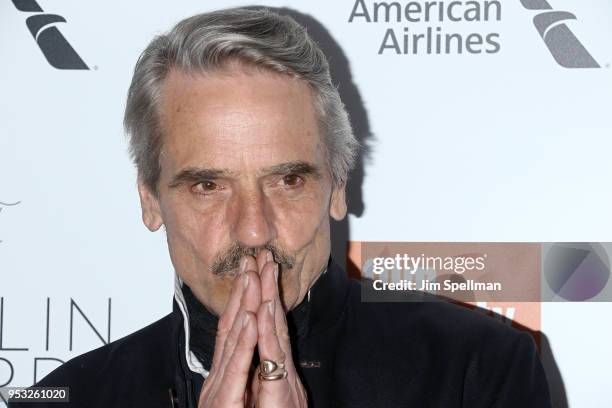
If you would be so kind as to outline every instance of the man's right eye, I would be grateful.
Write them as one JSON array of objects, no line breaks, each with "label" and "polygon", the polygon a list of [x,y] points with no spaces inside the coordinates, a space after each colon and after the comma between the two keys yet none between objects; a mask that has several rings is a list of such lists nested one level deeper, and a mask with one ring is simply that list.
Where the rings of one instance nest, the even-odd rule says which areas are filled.
[{"label": "man's right eye", "polygon": [[219,189],[219,187],[216,182],[210,181],[204,181],[196,184],[192,186],[191,191],[197,194],[209,194]]}]

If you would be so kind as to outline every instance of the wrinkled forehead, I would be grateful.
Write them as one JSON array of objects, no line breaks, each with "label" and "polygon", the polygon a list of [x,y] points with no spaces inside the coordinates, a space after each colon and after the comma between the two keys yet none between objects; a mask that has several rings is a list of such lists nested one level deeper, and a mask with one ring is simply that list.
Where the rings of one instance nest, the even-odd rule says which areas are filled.
[{"label": "wrinkled forehead", "polygon": [[321,142],[313,92],[306,82],[298,78],[261,69],[239,67],[233,69],[216,71],[203,74],[189,74],[173,69],[165,79],[160,106],[160,111],[163,139],[162,162],[170,166],[171,172],[185,166],[205,166],[219,168],[244,166],[246,162],[250,163],[249,168],[268,167],[291,161],[311,162],[320,166],[325,162],[325,149]]}]

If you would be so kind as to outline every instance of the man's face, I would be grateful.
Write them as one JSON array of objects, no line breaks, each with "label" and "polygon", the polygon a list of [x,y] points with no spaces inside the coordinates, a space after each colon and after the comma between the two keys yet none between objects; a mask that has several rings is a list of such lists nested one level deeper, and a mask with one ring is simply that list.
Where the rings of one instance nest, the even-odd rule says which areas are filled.
[{"label": "man's face", "polygon": [[324,146],[319,134],[311,90],[305,82],[282,75],[235,64],[222,72],[191,76],[173,69],[165,81],[160,106],[163,140],[163,146],[160,158],[161,172],[157,197],[139,182],[144,223],[153,231],[165,224],[171,259],[178,274],[207,308],[219,316],[223,310],[242,255],[249,250],[257,251],[267,245],[280,265],[281,296],[287,309],[291,309],[300,302],[326,265],[330,252],[330,215],[340,221],[346,214],[344,187],[333,188]]}]

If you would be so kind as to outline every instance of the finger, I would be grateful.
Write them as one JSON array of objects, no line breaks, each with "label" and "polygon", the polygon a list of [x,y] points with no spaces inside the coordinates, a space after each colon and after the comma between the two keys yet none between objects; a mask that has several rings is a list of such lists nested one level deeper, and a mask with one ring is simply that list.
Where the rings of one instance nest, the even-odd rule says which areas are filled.
[{"label": "finger", "polygon": [[[280,278],[279,275],[279,265],[273,261],[267,263],[262,274],[262,301],[272,300],[275,302],[274,325],[276,334],[278,338],[280,346],[284,353],[290,358],[287,359],[291,360],[291,347],[288,326],[285,312],[282,301],[280,298],[279,287]],[[289,364],[293,364],[293,362],[289,360]]]},{"label": "finger", "polygon": [[266,262],[263,266],[260,273],[262,301],[262,303],[267,301],[276,300],[279,296],[279,291],[277,281],[278,268],[278,264],[273,261],[272,257],[270,252],[268,252],[269,256],[266,260]]},{"label": "finger", "polygon": [[258,313],[258,349],[261,359],[268,359],[273,361],[285,363],[286,378],[273,381],[258,380],[259,384],[258,399],[261,406],[294,406],[307,407],[305,392],[298,376],[293,362],[287,324],[284,310],[279,293],[279,265],[272,260],[270,255],[261,272],[262,304]]},{"label": "finger", "polygon": [[241,307],[245,310],[250,312],[254,314],[256,313],[261,303],[261,289],[260,278],[257,272],[253,270],[247,270],[246,275],[248,280],[241,303]]},{"label": "finger", "polygon": [[280,346],[275,327],[274,317],[275,313],[275,302],[271,300],[261,304],[257,314],[258,340],[258,348],[260,359],[264,359],[271,360],[275,362],[285,362],[285,354]]},{"label": "finger", "polygon": [[291,347],[288,326],[285,313],[282,307],[282,304],[277,300],[277,305],[274,318],[275,322],[276,333],[279,341],[280,346],[283,351],[288,357],[288,364],[292,367],[293,363],[291,356]]},{"label": "finger", "polygon": [[267,249],[264,248],[259,252],[256,259],[257,263],[257,269],[260,273],[264,266],[267,261],[269,255],[271,258],[271,252]]},{"label": "finger", "polygon": [[275,302],[274,324],[276,334],[279,339],[279,343],[283,351],[287,356],[291,356],[291,350],[288,327],[282,301],[280,300],[279,285],[279,265],[272,260],[265,264],[261,276],[262,302],[273,301]]},{"label": "finger", "polygon": [[225,339],[220,357],[215,366],[217,372],[222,376],[240,340],[240,336],[243,329],[245,316],[247,312],[241,304],[240,309],[234,321],[231,329]]},{"label": "finger", "polygon": [[255,316],[249,312],[240,312],[241,328],[238,340],[232,354],[227,362],[220,385],[220,397],[219,401],[226,403],[243,403],[255,347],[257,340],[257,329]]},{"label": "finger", "polygon": [[248,260],[244,258],[240,262],[239,274],[234,279],[230,295],[223,312],[220,317],[218,325],[218,330],[222,332],[227,332],[231,329],[234,320],[239,310],[244,289],[247,285],[248,279],[245,274],[248,267]]},{"label": "finger", "polygon": [[[249,312],[254,315],[259,307],[261,300],[259,277],[253,270],[248,270],[243,273],[244,277],[244,287],[242,296],[240,300],[239,313],[243,315],[245,312]],[[238,337],[241,331],[241,319],[234,319],[233,325],[226,339],[221,358],[219,363],[221,368],[225,367],[227,363],[233,354],[234,350],[238,343]],[[249,267],[248,262],[245,268]]]},{"label": "finger", "polygon": [[259,272],[256,259],[252,256],[243,256],[246,261],[245,268],[249,282],[243,301],[243,305],[245,309],[255,314],[257,311],[261,302],[260,285]]},{"label": "finger", "polygon": [[244,268],[246,264],[246,260],[242,260],[245,262],[241,262],[240,273],[235,277],[228,301],[223,312],[220,317],[217,327],[217,334],[215,342],[215,347],[213,355],[213,360],[211,370],[212,371],[221,358],[226,339],[232,327],[238,313],[240,307],[241,301],[247,281],[246,275],[244,273]]},{"label": "finger", "polygon": [[257,274],[259,270],[256,258],[252,256],[248,255],[246,255],[241,258],[246,260],[245,270],[247,271],[251,270],[257,272]]},{"label": "finger", "polygon": [[[284,363],[285,367],[278,372],[287,371],[287,357],[283,350],[281,349],[275,328],[275,312],[276,302],[271,300],[261,304],[260,308],[257,315],[258,337],[257,347],[259,352],[260,360],[270,360],[279,363]],[[268,398],[272,396],[278,397],[290,393],[289,383],[287,377],[279,380],[269,381],[261,380],[259,393],[262,394],[261,398]]]},{"label": "finger", "polygon": [[220,349],[222,352],[214,355],[214,370],[212,367],[208,378],[206,380],[205,385],[212,389],[217,389],[222,388],[222,383],[226,369],[230,360],[239,341],[244,327],[247,314],[241,307],[234,321],[231,329],[227,335],[224,343]]}]

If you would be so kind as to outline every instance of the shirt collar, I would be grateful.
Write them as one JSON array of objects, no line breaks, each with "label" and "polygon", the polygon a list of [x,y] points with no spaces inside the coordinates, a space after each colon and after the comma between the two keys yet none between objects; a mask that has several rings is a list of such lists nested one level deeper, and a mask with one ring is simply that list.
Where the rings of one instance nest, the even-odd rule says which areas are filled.
[{"label": "shirt collar", "polygon": [[209,373],[191,350],[189,344],[190,337],[189,316],[182,289],[183,281],[175,271],[174,297],[177,303],[183,317],[183,328],[185,335],[185,356],[188,367],[193,372],[200,374],[205,378],[208,378]]}]

